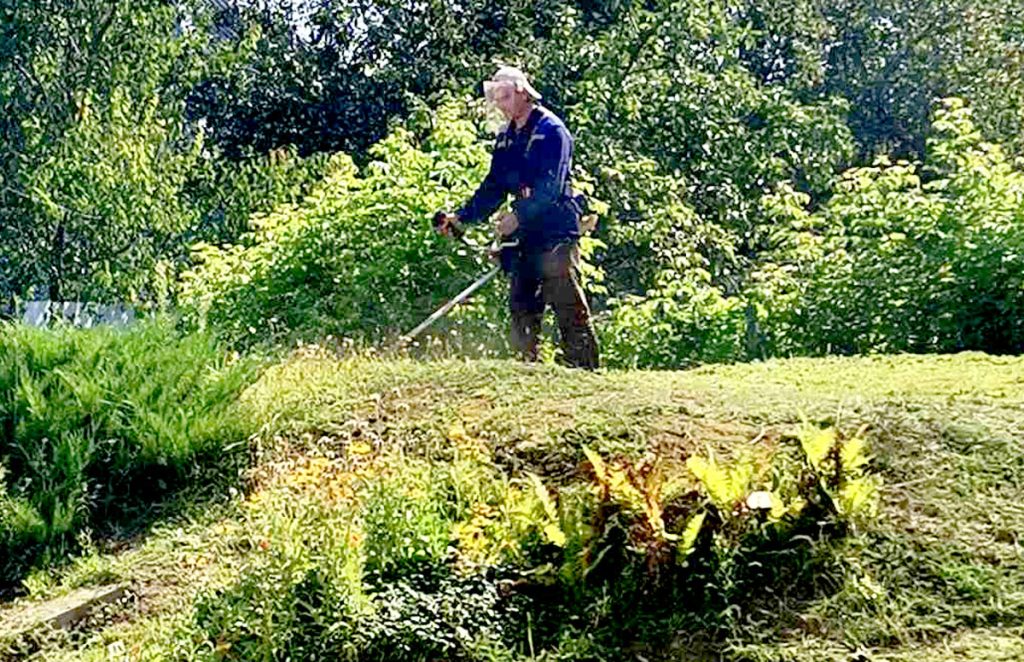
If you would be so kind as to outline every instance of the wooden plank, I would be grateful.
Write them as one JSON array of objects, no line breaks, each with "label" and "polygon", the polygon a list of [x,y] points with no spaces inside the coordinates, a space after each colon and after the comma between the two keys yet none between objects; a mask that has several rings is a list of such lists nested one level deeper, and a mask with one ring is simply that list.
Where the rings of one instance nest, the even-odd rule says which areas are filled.
[{"label": "wooden plank", "polygon": [[37,628],[46,626],[62,629],[67,629],[86,616],[96,607],[117,601],[127,593],[123,585],[106,585],[108,586],[79,588],[66,595],[42,603],[28,604],[8,618],[6,623],[0,624],[0,632],[4,638],[12,635],[16,638]]}]

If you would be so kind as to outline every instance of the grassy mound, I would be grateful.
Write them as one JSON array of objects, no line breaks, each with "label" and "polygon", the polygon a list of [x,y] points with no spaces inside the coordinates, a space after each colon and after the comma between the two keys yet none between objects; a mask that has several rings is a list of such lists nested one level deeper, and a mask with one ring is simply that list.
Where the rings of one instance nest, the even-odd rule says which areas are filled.
[{"label": "grassy mound", "polygon": [[244,490],[159,526],[129,551],[93,550],[65,569],[31,576],[28,585],[39,598],[110,578],[128,582],[139,608],[127,616],[99,620],[81,631],[17,645],[50,659],[102,659],[112,650],[134,651],[136,658],[293,659],[682,660],[1016,659],[1024,626],[1024,569],[1021,565],[1024,399],[1024,361],[976,354],[778,361],[675,372],[617,372],[595,375],[501,362],[338,360],[309,351],[268,370],[245,398],[262,415],[262,430],[252,450],[258,460]]}]

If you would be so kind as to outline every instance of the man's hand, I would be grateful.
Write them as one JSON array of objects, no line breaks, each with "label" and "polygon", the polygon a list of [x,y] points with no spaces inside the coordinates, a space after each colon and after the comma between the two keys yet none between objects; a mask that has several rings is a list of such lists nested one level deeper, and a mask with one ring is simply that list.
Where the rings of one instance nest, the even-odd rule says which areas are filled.
[{"label": "man's hand", "polygon": [[502,215],[499,220],[496,227],[498,234],[504,237],[509,236],[515,232],[519,225],[517,216],[514,213],[508,212]]},{"label": "man's hand", "polygon": [[435,216],[434,223],[435,230],[443,236],[450,236],[458,233],[459,227],[459,215],[446,212],[440,212]]}]

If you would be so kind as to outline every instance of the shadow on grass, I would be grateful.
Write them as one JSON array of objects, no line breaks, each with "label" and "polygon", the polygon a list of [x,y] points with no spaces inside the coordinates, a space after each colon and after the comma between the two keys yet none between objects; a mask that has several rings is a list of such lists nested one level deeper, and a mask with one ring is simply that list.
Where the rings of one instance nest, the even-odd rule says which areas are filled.
[{"label": "shadow on grass", "polygon": [[240,486],[248,463],[245,449],[237,448],[226,456],[219,450],[213,450],[194,457],[189,470],[183,474],[171,467],[155,465],[142,469],[125,482],[125,488],[104,498],[102,505],[91,512],[86,524],[75,533],[68,533],[45,543],[38,543],[0,550],[0,604],[25,595],[27,591],[24,581],[32,572],[43,568],[57,572],[71,564],[86,542],[103,552],[114,553],[131,547],[157,524],[184,516],[220,501],[231,487]]}]

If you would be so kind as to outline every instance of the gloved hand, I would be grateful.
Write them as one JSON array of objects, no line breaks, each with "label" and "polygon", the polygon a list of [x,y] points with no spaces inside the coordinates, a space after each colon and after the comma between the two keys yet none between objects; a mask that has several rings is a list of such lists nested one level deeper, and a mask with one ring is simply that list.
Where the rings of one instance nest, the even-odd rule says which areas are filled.
[{"label": "gloved hand", "polygon": [[459,220],[458,215],[442,211],[438,211],[433,218],[433,224],[435,231],[445,236],[461,237],[464,233],[464,229]]}]

